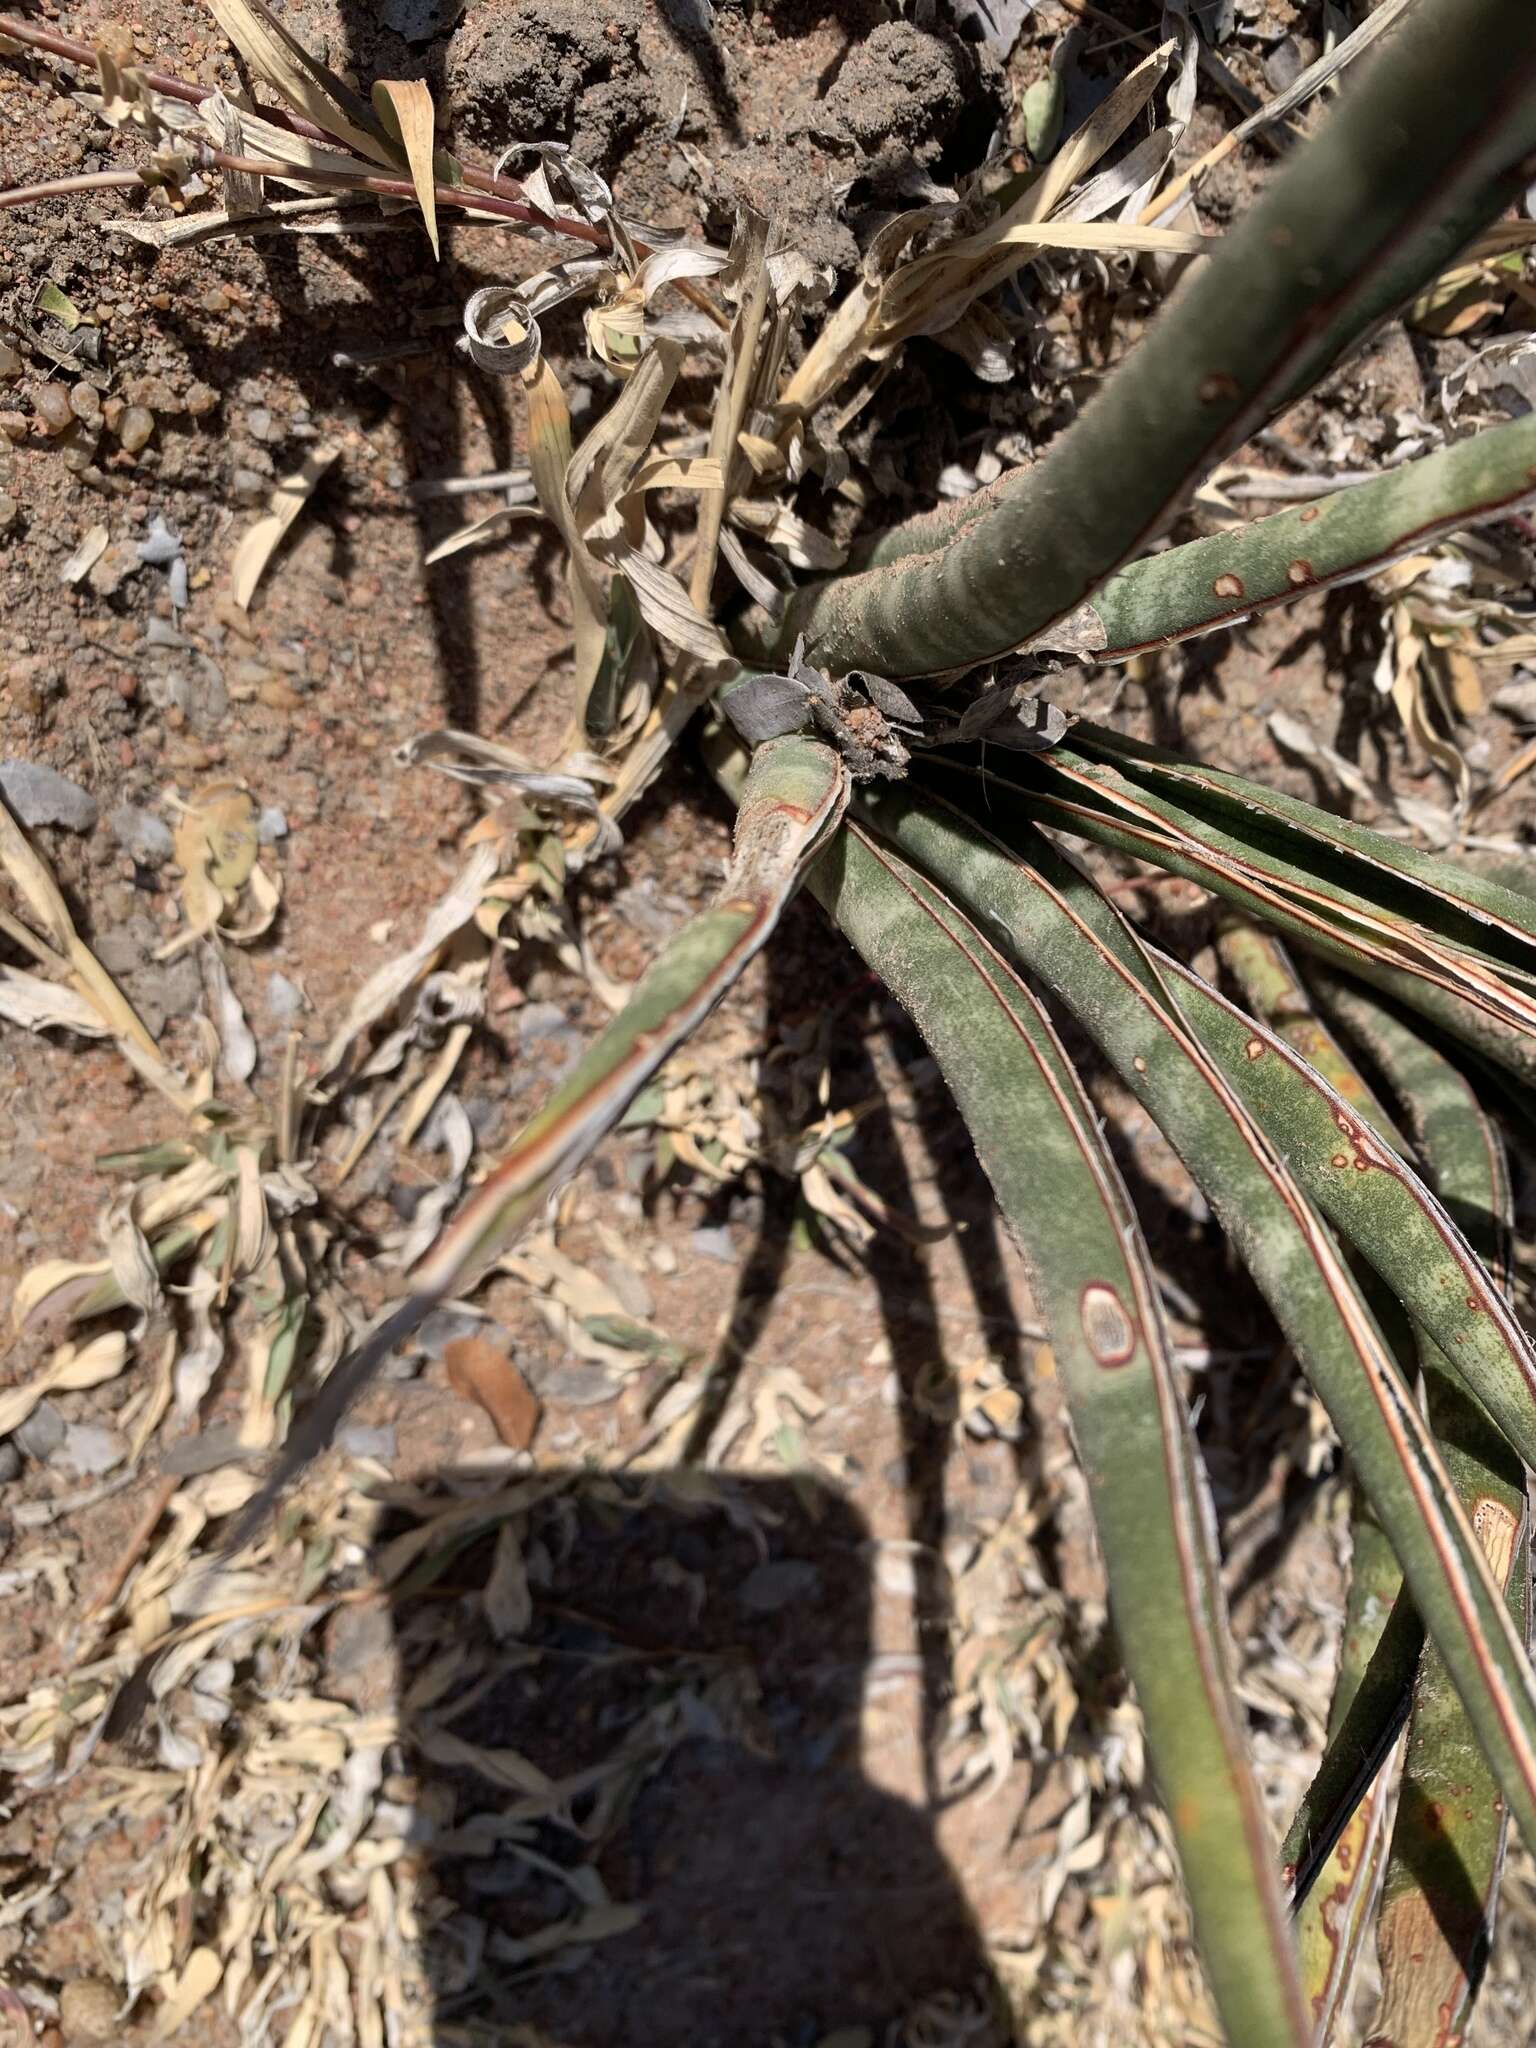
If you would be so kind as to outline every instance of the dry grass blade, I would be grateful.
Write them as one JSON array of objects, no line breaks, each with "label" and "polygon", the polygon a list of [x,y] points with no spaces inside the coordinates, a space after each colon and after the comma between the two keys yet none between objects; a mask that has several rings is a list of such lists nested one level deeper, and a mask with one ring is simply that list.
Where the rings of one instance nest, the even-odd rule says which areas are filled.
[{"label": "dry grass blade", "polygon": [[372,90],[373,107],[383,129],[402,149],[413,182],[435,258],[441,259],[435,193],[434,144],[435,113],[429,88],[422,82],[377,81]]},{"label": "dry grass blade", "polygon": [[280,479],[271,492],[267,512],[250,527],[239,543],[231,567],[231,588],[235,604],[247,609],[263,576],[285,535],[340,452],[338,444],[323,444],[310,452],[299,469]]},{"label": "dry grass blade", "polygon": [[314,57],[284,27],[259,0],[207,0],[221,28],[255,72],[293,108],[376,163],[392,163],[391,153],[380,140],[366,103]]}]

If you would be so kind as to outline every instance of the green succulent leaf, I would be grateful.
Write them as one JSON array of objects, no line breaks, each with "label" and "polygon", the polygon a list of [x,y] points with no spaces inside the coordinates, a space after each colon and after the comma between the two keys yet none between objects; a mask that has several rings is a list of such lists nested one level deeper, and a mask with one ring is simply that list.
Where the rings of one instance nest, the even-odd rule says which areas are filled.
[{"label": "green succulent leaf", "polygon": [[1536,1689],[1525,1650],[1435,1446],[1362,1294],[1297,1179],[1215,1063],[1167,988],[1153,958],[1087,877],[1038,834],[1011,833],[1007,847],[950,810],[898,791],[860,799],[858,811],[1071,1008],[1181,1155],[1261,1288],[1324,1404],[1402,1564],[1412,1595],[1449,1667],[1505,1794],[1530,1837],[1536,1840]]},{"label": "green succulent leaf", "polygon": [[1230,2039],[1248,2044],[1303,2044],[1310,2038],[1278,1897],[1272,1850],[1237,1726],[1224,1646],[1225,1622],[1198,1470],[1142,1237],[1089,1105],[1041,1006],[997,949],[928,882],[860,826],[849,826],[812,871],[811,886],[866,960],[907,1007],[946,1076],[1006,1215],[1031,1261],[1064,1382],[1110,1579],[1112,1608],[1192,1899],[1198,1939]]},{"label": "green succulent leaf", "polygon": [[[1382,1990],[1371,2038],[1410,2041],[1460,2033],[1476,1995],[1488,1954],[1507,1830],[1505,1806],[1441,1658],[1430,1650],[1417,1677],[1402,1786],[1377,1923]],[[1501,1140],[1465,1075],[1382,1004],[1334,977],[1324,977],[1328,1002],[1403,1102],[1429,1171],[1477,1251],[1495,1275],[1507,1274],[1513,1205]],[[1519,1458],[1461,1392],[1443,1351],[1426,1344],[1423,1360],[1428,1413],[1448,1466],[1521,1632],[1527,1628],[1530,1556],[1525,1477]]]},{"label": "green succulent leaf", "polygon": [[1301,1056],[1266,1025],[1250,1018],[1177,962],[1158,955],[1166,984],[1224,1075],[1317,1206],[1378,1273],[1417,1324],[1452,1361],[1457,1380],[1471,1388],[1510,1440],[1536,1466],[1536,1354],[1496,1282],[1446,1210],[1402,1157],[1385,1144]]},{"label": "green succulent leaf", "polygon": [[1015,815],[1060,827],[1198,882],[1306,949],[1366,978],[1523,1079],[1536,1079],[1536,953],[1531,904],[1500,885],[1234,776],[1195,767],[1097,728],[1079,727],[1071,743],[1039,755],[976,751],[929,757],[925,778],[980,778],[999,831],[1011,836]]},{"label": "green succulent leaf", "polygon": [[[1392,1787],[1388,1769],[1376,1771],[1362,1798],[1353,1805],[1316,1883],[1309,1886],[1296,1911],[1295,1930],[1304,1991],[1314,2016],[1316,2042],[1326,2048],[1339,2021],[1347,2016],[1359,1961],[1367,1949],[1386,1851]],[[1379,1683],[1395,1650],[1406,1662],[1392,1674],[1401,1698],[1407,1696],[1424,1636],[1410,1602],[1399,1605],[1403,1575],[1389,1541],[1358,1486],[1352,1501],[1350,1571],[1340,1663],[1330,1709],[1328,1732],[1331,1744],[1337,1744],[1354,1702],[1372,1669],[1372,1660],[1396,1615],[1398,1642],[1389,1637],[1387,1654],[1376,1674]]]},{"label": "green succulent leaf", "polygon": [[1226,625],[1332,585],[1361,579],[1415,548],[1511,509],[1536,493],[1536,413],[1375,477],[1259,521],[1145,557],[1116,572],[1083,606],[1036,637],[1032,644],[1110,663]]}]

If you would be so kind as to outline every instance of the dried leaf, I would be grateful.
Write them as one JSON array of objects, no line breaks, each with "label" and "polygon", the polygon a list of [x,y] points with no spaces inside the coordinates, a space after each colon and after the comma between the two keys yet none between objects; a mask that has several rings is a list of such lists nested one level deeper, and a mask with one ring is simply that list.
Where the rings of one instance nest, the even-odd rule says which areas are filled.
[{"label": "dried leaf", "polygon": [[270,494],[267,512],[253,524],[240,541],[230,570],[233,601],[243,609],[248,607],[261,578],[282,539],[341,450],[337,444],[322,444],[310,452],[299,469],[278,481]]},{"label": "dried leaf", "polygon": [[44,1371],[31,1381],[0,1394],[0,1439],[13,1433],[47,1394],[53,1391],[78,1391],[93,1387],[118,1376],[128,1359],[128,1338],[122,1331],[111,1331],[80,1348],[69,1342],[58,1349]]},{"label": "dried leaf", "polygon": [[372,88],[372,105],[386,134],[398,142],[403,150],[435,257],[441,259],[435,197],[434,139],[435,112],[429,88],[422,82],[378,81]]},{"label": "dried leaf", "polygon": [[59,580],[63,585],[78,585],[105,552],[109,542],[108,527],[99,523],[90,528],[59,571]]},{"label": "dried leaf", "polygon": [[0,964],[0,1017],[34,1032],[57,1027],[88,1037],[109,1036],[111,1030],[94,1004],[77,991],[23,971]]},{"label": "dried leaf", "polygon": [[42,283],[35,302],[39,310],[60,320],[67,330],[73,332],[82,324],[83,317],[76,305],[50,278]]},{"label": "dried leaf", "polygon": [[220,26],[257,76],[272,87],[289,106],[375,163],[388,164],[394,159],[377,134],[367,104],[296,41],[260,0],[209,0],[209,6]]},{"label": "dried leaf", "polygon": [[540,1416],[540,1404],[513,1360],[484,1338],[466,1337],[452,1340],[443,1351],[449,1385],[464,1398],[474,1400],[490,1416],[504,1445],[523,1451],[531,1444]]}]

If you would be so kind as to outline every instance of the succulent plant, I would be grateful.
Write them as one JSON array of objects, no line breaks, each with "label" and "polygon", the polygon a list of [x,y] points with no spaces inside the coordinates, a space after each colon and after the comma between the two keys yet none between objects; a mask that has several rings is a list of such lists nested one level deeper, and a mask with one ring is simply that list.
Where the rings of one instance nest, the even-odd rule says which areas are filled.
[{"label": "succulent plant", "polygon": [[[1536,495],[1536,414],[1232,532],[1153,548],[1209,468],[1323,377],[1525,191],[1536,149],[1536,19],[1527,0],[1416,0],[1242,222],[1200,261],[1097,397],[1035,463],[863,545],[856,566],[800,585],[775,617],[710,618],[711,573],[762,363],[776,376],[785,343],[759,282],[737,302],[708,457],[640,466],[684,352],[673,342],[641,349],[602,433],[574,451],[557,380],[517,357],[529,394],[533,482],[571,549],[581,738],[612,728],[625,649],[616,571],[647,620],[688,654],[621,775],[630,794],[709,698],[708,759],[739,804],[735,856],[715,903],[667,946],[621,1012],[442,1233],[397,1311],[323,1382],[233,1541],[322,1442],[384,1351],[485,1269],[737,977],[802,881],[910,1013],[940,1066],[1032,1274],[1067,1394],[1108,1571],[1112,1608],[1223,2026],[1239,2048],[1299,2048],[1341,2013],[1374,1915],[1383,1977],[1372,2040],[1412,2048],[1458,2039],[1485,1964],[1507,1815],[1536,1848],[1536,1682],[1527,1645],[1526,1467],[1536,1464],[1536,1353],[1509,1306],[1507,1187],[1491,1104],[1526,1107],[1536,1075],[1536,902],[1516,889],[1241,778],[1083,723],[1064,732],[995,675],[1005,659],[1119,661],[1353,578]],[[1146,1244],[1052,1010],[1068,1012],[1170,1140],[1261,1289],[1336,1431],[1357,1488],[1353,1588],[1326,1755],[1281,1855],[1245,1747],[1204,1482]],[[1238,1003],[1146,940],[1060,834],[1195,880],[1226,906],[1221,951]],[[698,566],[687,596],[646,568],[638,494],[654,486],[699,493]],[[307,59],[306,116],[411,179],[425,209],[433,179]],[[883,307],[866,279],[825,329],[901,338],[923,329],[912,297]],[[832,348],[791,377],[778,425],[804,420]],[[463,208],[498,198],[499,179],[438,191]],[[634,246],[630,310],[643,328],[645,250]],[[1391,1818],[1389,1759],[1406,1725],[1403,1780]],[[224,7],[249,44],[256,7]],[[347,175],[396,198],[410,181]]]},{"label": "succulent plant", "polygon": [[[569,1169],[761,938],[797,874],[907,1009],[936,1057],[1032,1273],[1068,1398],[1108,1571],[1113,1616],[1175,1838],[1214,1999],[1233,2043],[1297,2047],[1343,2008],[1380,1888],[1382,1988],[1373,2039],[1403,2048],[1456,2035],[1484,1967],[1507,1814],[1536,1845],[1536,1685],[1527,1648],[1524,1466],[1536,1461],[1536,1353],[1511,1312],[1501,1251],[1508,1201],[1496,1128],[1482,1104],[1496,1070],[1518,1094],[1536,1077],[1536,906],[1519,892],[1240,778],[1093,727],[1024,732],[1007,690],[984,696],[972,673],[1018,653],[1119,660],[1353,577],[1536,493],[1536,419],[1527,417],[1246,528],[1147,552],[1209,466],[1319,379],[1511,202],[1536,149],[1536,22],[1519,0],[1420,1],[1242,222],[1182,286],[1098,396],[1034,464],[866,546],[860,567],[804,585],[776,619],[740,623],[709,756],[741,802],[737,865],[716,908],[665,952],[636,998],[439,1243],[400,1324],[481,1262],[555,1172]],[[1355,1588],[1327,1755],[1282,1860],[1258,1797],[1233,1688],[1215,1545],[1188,1416],[1141,1232],[1046,1000],[1071,1014],[1172,1142],[1268,1300],[1337,1433],[1357,1486]],[[1148,943],[1054,836],[1062,831],[1199,882],[1227,905],[1240,1007]],[[921,695],[921,679],[943,677],[947,740],[879,764],[849,745],[837,711],[858,671]],[[1407,1764],[1390,1827],[1387,1766],[1407,1713]],[[1396,1098],[1387,1116],[1345,1045],[1357,1046]],[[1325,1910],[1308,1889],[1331,1856]],[[1307,990],[1339,1020],[1331,1035]]]}]

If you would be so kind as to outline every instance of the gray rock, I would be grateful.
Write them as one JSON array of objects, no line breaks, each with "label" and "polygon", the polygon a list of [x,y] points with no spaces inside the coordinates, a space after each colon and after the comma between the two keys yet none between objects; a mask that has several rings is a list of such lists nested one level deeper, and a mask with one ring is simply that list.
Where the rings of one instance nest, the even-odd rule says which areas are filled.
[{"label": "gray rock", "polygon": [[29,826],[58,825],[83,833],[92,831],[100,812],[96,800],[74,783],[47,766],[14,759],[0,760],[0,795],[22,823]]},{"label": "gray rock", "polygon": [[553,1043],[561,1046],[571,1041],[580,1042],[580,1034],[575,1031],[558,1005],[550,1002],[531,1002],[517,1011],[517,1027],[519,1043],[525,1050],[542,1043]]},{"label": "gray rock", "polygon": [[271,844],[287,836],[290,830],[286,814],[279,806],[270,805],[262,808],[258,818],[258,836],[261,843]]},{"label": "gray rock", "polygon": [[174,844],[172,832],[164,821],[148,810],[125,804],[118,807],[110,814],[108,822],[116,840],[138,865],[153,871],[173,856]]},{"label": "gray rock", "polygon": [[415,1337],[416,1348],[433,1358],[440,1358],[448,1343],[460,1338],[485,1336],[489,1327],[485,1318],[461,1311],[444,1309],[435,1311],[424,1319]]},{"label": "gray rock", "polygon": [[690,1243],[695,1251],[718,1262],[734,1265],[738,1260],[738,1254],[728,1229],[722,1226],[698,1227],[690,1233]]},{"label": "gray rock", "polygon": [[99,1477],[112,1470],[126,1458],[127,1446],[119,1432],[102,1424],[82,1423],[67,1426],[54,1460],[56,1464],[83,1477]]},{"label": "gray rock", "polygon": [[749,1574],[737,1590],[737,1603],[752,1613],[770,1614],[818,1593],[821,1585],[821,1574],[817,1566],[807,1561],[781,1560],[759,1565]]},{"label": "gray rock", "polygon": [[8,1482],[16,1477],[21,1469],[21,1455],[14,1442],[7,1440],[0,1444],[0,1485]]},{"label": "gray rock", "polygon": [[268,977],[266,988],[266,1008],[269,1015],[277,1022],[289,1022],[301,1013],[305,1000],[302,990],[279,971],[273,970]]},{"label": "gray rock", "polygon": [[14,1442],[27,1457],[40,1461],[50,1458],[65,1438],[66,1425],[60,1412],[53,1402],[45,1398],[39,1402],[32,1412],[14,1433]]},{"label": "gray rock", "polygon": [[154,516],[143,540],[138,543],[136,551],[141,561],[152,566],[167,566],[182,554],[182,540],[166,524],[163,514],[157,511]]},{"label": "gray rock", "polygon": [[347,1456],[375,1459],[386,1464],[392,1463],[397,1454],[397,1435],[395,1429],[389,1426],[374,1427],[358,1423],[345,1425],[338,1433],[335,1440],[337,1448]]},{"label": "gray rock", "polygon": [[167,584],[167,589],[171,604],[178,611],[185,610],[189,601],[189,579],[185,558],[179,555],[170,562]]},{"label": "gray rock", "polygon": [[560,1364],[546,1371],[539,1370],[530,1363],[527,1375],[537,1394],[547,1404],[569,1408],[583,1408],[603,1405],[618,1397],[622,1384],[597,1367],[587,1364]]}]

